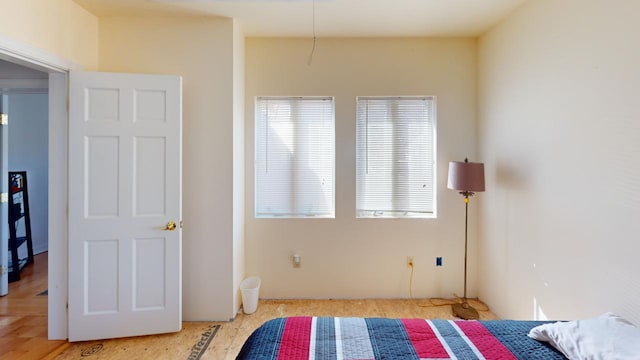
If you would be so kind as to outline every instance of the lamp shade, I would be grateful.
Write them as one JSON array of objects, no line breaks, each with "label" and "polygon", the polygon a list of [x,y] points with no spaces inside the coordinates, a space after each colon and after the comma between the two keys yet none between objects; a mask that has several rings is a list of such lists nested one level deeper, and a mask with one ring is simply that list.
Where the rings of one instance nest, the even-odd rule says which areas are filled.
[{"label": "lamp shade", "polygon": [[478,163],[468,162],[449,162],[448,183],[448,188],[451,189],[463,192],[481,192],[485,191],[484,168],[484,163]]}]

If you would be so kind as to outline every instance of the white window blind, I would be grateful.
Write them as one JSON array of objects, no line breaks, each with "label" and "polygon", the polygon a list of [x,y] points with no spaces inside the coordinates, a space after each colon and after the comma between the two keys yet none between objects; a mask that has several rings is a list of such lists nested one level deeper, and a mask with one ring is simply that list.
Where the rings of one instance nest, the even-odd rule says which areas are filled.
[{"label": "white window blind", "polygon": [[335,146],[334,123],[334,101],[332,97],[258,97],[256,101],[255,160],[255,217],[334,217],[334,150]]},{"label": "white window blind", "polygon": [[435,217],[435,97],[359,97],[357,101],[356,150],[356,203],[357,217],[384,217],[388,218],[407,217]]}]

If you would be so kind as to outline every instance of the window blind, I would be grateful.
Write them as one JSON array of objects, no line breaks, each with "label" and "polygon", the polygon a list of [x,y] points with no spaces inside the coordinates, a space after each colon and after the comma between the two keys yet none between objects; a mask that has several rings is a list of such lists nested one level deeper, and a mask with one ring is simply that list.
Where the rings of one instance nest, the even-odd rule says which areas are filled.
[{"label": "window blind", "polygon": [[255,217],[334,217],[334,150],[335,146],[334,123],[334,101],[332,97],[258,97],[256,101],[255,132]]},{"label": "window blind", "polygon": [[356,205],[357,217],[435,217],[435,97],[358,97],[357,101],[356,148]]}]

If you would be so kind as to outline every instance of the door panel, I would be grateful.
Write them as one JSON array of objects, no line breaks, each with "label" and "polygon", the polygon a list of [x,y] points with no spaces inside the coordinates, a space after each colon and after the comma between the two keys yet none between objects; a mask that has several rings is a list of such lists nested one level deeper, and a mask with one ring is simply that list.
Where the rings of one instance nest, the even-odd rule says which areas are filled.
[{"label": "door panel", "polygon": [[85,163],[84,187],[87,191],[85,205],[85,218],[114,218],[118,217],[119,208],[118,197],[114,195],[119,193],[119,178],[120,160],[119,151],[120,147],[119,142],[120,138],[116,136],[87,136],[85,139],[86,165]]},{"label": "door panel", "polygon": [[165,112],[163,111],[166,100],[166,91],[148,90],[135,90],[136,116],[136,122],[155,122],[162,123],[166,122]]},{"label": "door panel", "polygon": [[119,242],[116,238],[108,240],[87,240],[84,242],[85,252],[85,262],[84,271],[86,274],[86,299],[83,310],[86,315],[94,315],[116,313],[119,311],[118,293]]},{"label": "door panel", "polygon": [[164,238],[150,238],[146,239],[134,239],[134,277],[136,291],[133,305],[134,311],[157,310],[166,307],[166,295],[164,291],[166,288],[166,280],[165,276],[157,276],[160,274],[164,275],[166,271],[164,264],[159,262],[149,261],[151,259],[165,257],[166,245]]},{"label": "door panel", "polygon": [[69,167],[69,340],[74,341],[130,336],[179,331],[181,326],[181,228],[165,229],[165,225],[171,221],[179,223],[181,216],[181,78],[173,76],[72,72],[70,78]]},{"label": "door panel", "polygon": [[135,188],[134,216],[138,217],[145,216],[164,216],[166,204],[165,194],[167,193],[166,185],[164,179],[166,156],[166,142],[164,137],[136,137],[134,140],[134,152],[135,162],[134,166]]}]

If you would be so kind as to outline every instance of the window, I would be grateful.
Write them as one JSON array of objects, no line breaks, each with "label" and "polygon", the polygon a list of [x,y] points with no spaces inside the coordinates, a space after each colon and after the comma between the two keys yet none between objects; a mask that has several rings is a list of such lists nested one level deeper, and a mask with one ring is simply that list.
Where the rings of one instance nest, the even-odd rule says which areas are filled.
[{"label": "window", "polygon": [[258,97],[256,101],[255,132],[255,217],[334,217],[335,212],[334,208],[334,101],[332,97]]},{"label": "window", "polygon": [[431,218],[436,217],[435,196],[435,97],[359,97],[357,101],[356,148],[356,205],[357,217],[403,218],[408,217]]}]

